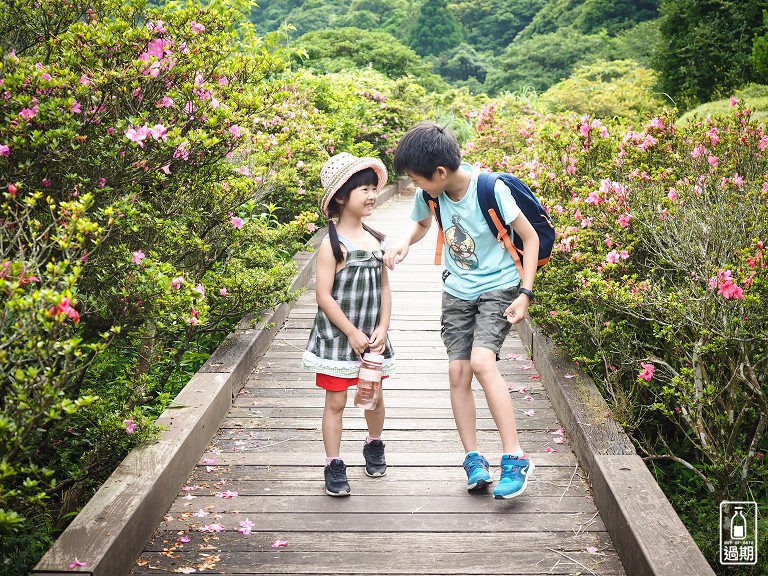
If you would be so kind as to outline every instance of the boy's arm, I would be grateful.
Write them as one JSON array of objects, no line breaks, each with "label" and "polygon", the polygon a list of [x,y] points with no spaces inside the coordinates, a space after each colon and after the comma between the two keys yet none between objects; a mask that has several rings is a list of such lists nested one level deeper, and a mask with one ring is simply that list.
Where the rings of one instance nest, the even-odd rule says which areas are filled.
[{"label": "boy's arm", "polygon": [[332,291],[337,264],[329,241],[325,239],[321,244],[318,250],[316,272],[316,299],[318,306],[327,316],[332,323],[347,336],[350,344],[357,354],[362,354],[368,346],[368,337],[353,324],[349,320],[332,295]]},{"label": "boy's arm", "polygon": [[431,227],[432,219],[432,215],[422,220],[413,223],[410,231],[400,240],[387,249],[383,257],[384,264],[390,269],[394,269],[395,264],[403,260],[407,255],[411,245],[421,240],[427,233]]},{"label": "boy's arm", "polygon": [[[532,291],[538,263],[539,240],[536,231],[522,212],[511,224],[515,234],[519,236],[523,243],[523,273],[521,278],[520,287],[525,288]],[[505,311],[505,315],[510,323],[517,324],[525,318],[531,299],[525,294],[520,294]]]}]

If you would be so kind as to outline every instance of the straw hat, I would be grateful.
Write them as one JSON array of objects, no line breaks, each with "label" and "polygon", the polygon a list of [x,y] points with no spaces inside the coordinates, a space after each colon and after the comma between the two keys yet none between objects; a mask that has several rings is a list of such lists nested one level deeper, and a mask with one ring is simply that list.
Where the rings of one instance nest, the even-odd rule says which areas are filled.
[{"label": "straw hat", "polygon": [[367,168],[373,169],[379,179],[376,188],[377,193],[387,182],[387,170],[381,161],[372,157],[357,157],[349,153],[344,152],[333,156],[327,161],[321,170],[320,177],[324,192],[320,202],[320,210],[327,218],[329,204],[332,198],[350,177],[354,174]]}]

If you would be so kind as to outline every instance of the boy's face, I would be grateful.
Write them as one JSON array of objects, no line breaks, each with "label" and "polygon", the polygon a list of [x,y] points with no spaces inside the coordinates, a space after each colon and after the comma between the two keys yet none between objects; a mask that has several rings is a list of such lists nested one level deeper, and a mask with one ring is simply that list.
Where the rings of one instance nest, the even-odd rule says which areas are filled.
[{"label": "boy's face", "polygon": [[447,172],[442,166],[438,166],[438,167],[429,179],[407,170],[405,172],[411,179],[415,185],[428,193],[432,197],[437,198],[444,190],[444,183]]}]

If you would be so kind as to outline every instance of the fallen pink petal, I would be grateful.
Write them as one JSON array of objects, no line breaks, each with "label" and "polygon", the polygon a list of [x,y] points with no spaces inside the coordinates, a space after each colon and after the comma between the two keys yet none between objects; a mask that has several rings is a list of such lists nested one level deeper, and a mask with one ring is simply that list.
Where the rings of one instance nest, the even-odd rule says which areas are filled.
[{"label": "fallen pink petal", "polygon": [[564,430],[562,427],[550,433],[551,435],[560,436],[564,435]]},{"label": "fallen pink petal", "polygon": [[599,552],[598,548],[594,547],[588,547],[587,546],[586,551],[591,554],[596,554]]},{"label": "fallen pink petal", "polygon": [[272,543],[272,548],[278,548],[285,547],[289,544],[287,540],[277,540]]},{"label": "fallen pink petal", "polygon": [[548,453],[553,453],[558,452],[558,450],[549,446],[545,448],[545,452]]},{"label": "fallen pink petal", "polygon": [[562,444],[564,441],[563,437],[559,436],[553,438],[553,442],[557,444]]},{"label": "fallen pink petal", "polygon": [[523,412],[524,415],[531,417],[535,415],[535,411],[534,409],[530,409]]},{"label": "fallen pink petal", "polygon": [[88,566],[88,562],[81,561],[76,558],[75,558],[73,562],[69,564],[69,568],[73,568],[80,567]]},{"label": "fallen pink petal", "polygon": [[565,373],[563,377],[567,379],[570,379],[575,378],[575,375],[569,373]]}]

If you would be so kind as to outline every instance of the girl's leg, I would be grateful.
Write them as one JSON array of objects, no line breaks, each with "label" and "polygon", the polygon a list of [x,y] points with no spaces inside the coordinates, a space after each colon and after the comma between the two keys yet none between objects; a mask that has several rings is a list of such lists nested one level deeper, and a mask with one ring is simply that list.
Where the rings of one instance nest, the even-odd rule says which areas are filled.
[{"label": "girl's leg", "polygon": [[487,403],[501,437],[504,454],[522,452],[519,442],[513,405],[505,382],[496,365],[496,353],[492,350],[480,347],[473,347],[471,355],[471,370],[475,375],[484,391]]},{"label": "girl's leg", "polygon": [[453,413],[460,439],[466,452],[476,451],[478,448],[476,422],[476,406],[471,387],[472,371],[469,360],[450,360],[449,365],[450,399]]},{"label": "girl's leg", "polygon": [[384,392],[382,387],[380,391],[380,395],[377,402],[376,408],[373,410],[365,410],[364,413],[368,428],[368,437],[378,439],[382,436],[385,415]]},{"label": "girl's leg", "polygon": [[322,421],[322,429],[323,441],[327,458],[338,458],[340,455],[340,446],[342,431],[342,421],[343,413],[347,400],[347,390],[341,391],[336,391],[326,390],[325,403]]}]

